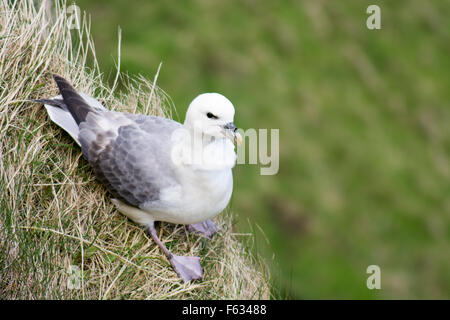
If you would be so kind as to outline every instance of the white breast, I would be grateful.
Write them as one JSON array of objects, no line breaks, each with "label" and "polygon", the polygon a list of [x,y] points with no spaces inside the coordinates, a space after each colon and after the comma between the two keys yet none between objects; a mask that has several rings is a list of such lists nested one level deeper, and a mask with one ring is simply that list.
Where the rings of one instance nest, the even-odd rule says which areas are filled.
[{"label": "white breast", "polygon": [[163,190],[158,207],[146,208],[155,221],[163,221],[180,224],[191,224],[201,222],[214,217],[218,214],[227,206],[232,194],[233,182],[231,169],[219,171],[205,171],[201,172],[197,170],[189,171],[186,170],[181,177],[181,186]]},{"label": "white breast", "polygon": [[[197,223],[213,217],[220,213],[227,205],[232,195],[233,183],[232,171],[231,169],[234,165],[236,157],[233,144],[221,143],[212,143],[202,150],[206,159],[207,163],[192,163],[188,161],[176,161],[176,176],[180,184],[174,187],[161,190],[160,199],[157,204],[152,202],[152,207],[144,208],[151,214],[155,220],[183,224],[188,224]],[[187,152],[197,152],[194,150],[183,150],[181,147],[179,159],[193,159],[186,156]],[[226,157],[224,162],[224,153]]]}]

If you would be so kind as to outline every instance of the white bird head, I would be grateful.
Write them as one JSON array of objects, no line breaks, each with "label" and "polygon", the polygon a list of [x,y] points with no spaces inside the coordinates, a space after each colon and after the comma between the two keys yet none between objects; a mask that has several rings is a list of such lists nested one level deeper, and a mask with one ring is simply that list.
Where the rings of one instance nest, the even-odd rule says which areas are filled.
[{"label": "white bird head", "polygon": [[186,114],[185,125],[195,131],[207,137],[224,138],[228,138],[234,142],[241,143],[242,139],[241,135],[237,131],[237,129],[233,123],[235,111],[233,104],[224,96],[218,93],[205,93],[196,97],[190,104]]}]

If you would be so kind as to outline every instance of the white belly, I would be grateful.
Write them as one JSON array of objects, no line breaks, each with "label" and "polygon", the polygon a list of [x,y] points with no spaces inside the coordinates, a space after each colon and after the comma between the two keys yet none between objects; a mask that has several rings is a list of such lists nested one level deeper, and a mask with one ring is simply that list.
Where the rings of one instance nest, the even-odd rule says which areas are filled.
[{"label": "white belly", "polygon": [[191,172],[183,181],[189,181],[189,184],[185,183],[183,187],[176,190],[167,190],[161,194],[162,204],[166,203],[169,204],[170,210],[149,210],[155,220],[181,224],[188,224],[197,223],[212,218],[225,209],[231,197],[233,185],[232,173],[231,169],[218,171],[205,171],[201,172],[195,171]]}]

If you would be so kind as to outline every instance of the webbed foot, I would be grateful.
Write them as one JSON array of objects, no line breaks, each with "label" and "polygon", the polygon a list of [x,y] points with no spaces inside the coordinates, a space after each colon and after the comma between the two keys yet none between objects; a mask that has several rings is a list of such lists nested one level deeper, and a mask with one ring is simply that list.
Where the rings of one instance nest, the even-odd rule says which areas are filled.
[{"label": "webbed foot", "polygon": [[178,275],[182,278],[184,282],[187,282],[193,280],[201,279],[203,274],[202,268],[200,264],[200,258],[192,256],[178,256],[172,254],[172,256],[169,260],[173,268]]},{"label": "webbed foot", "polygon": [[220,228],[209,219],[203,222],[195,224],[192,224],[188,225],[188,231],[194,233],[199,234],[205,237],[211,238],[217,233],[221,231]]}]

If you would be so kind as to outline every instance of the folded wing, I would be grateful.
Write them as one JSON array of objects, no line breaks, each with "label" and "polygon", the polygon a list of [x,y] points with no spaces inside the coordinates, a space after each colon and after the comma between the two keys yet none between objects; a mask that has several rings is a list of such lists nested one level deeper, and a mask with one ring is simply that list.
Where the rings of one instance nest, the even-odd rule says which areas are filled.
[{"label": "folded wing", "polygon": [[136,115],[106,111],[107,112],[91,113],[87,116],[86,121],[80,124],[79,138],[84,156],[91,164],[96,174],[114,196],[136,207],[140,207],[141,204],[159,200],[162,189],[172,187],[178,184],[171,159],[170,152],[171,133],[182,125],[174,121],[158,117]]}]

